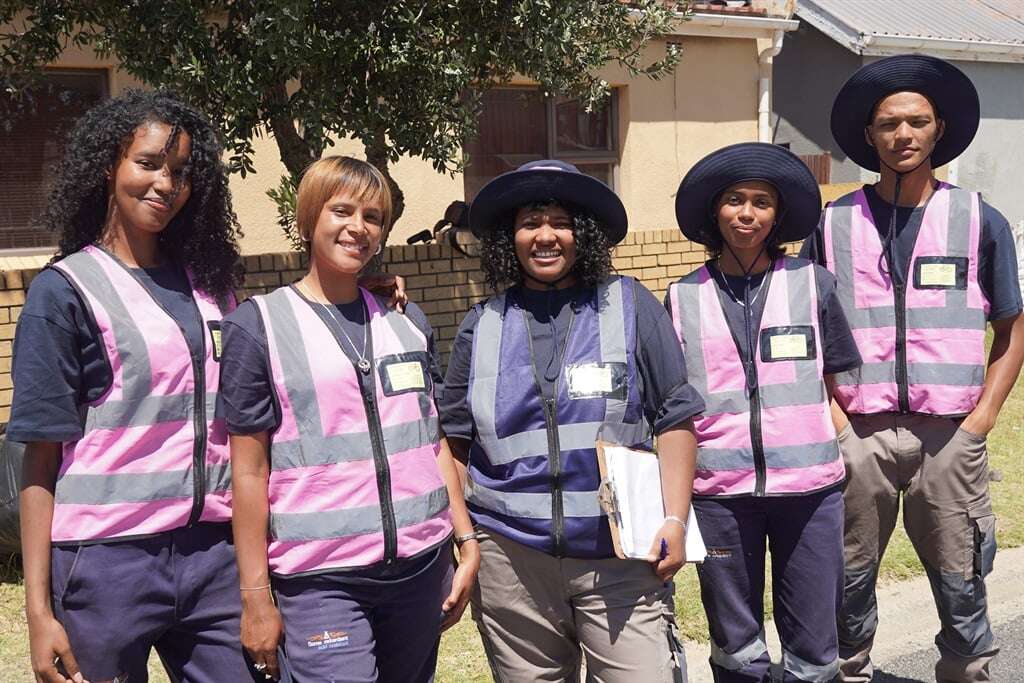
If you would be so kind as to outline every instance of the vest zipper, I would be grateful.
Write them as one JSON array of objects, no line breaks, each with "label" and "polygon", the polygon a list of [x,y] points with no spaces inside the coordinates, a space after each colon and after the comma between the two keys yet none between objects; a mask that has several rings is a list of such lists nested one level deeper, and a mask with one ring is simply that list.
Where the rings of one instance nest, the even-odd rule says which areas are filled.
[{"label": "vest zipper", "polygon": [[383,561],[387,564],[391,564],[396,560],[398,547],[397,534],[397,526],[392,495],[390,470],[375,394],[375,378],[373,372],[373,342],[369,311],[364,309],[366,315],[364,332],[369,351],[368,357],[371,361],[371,372],[364,376],[354,361],[345,350],[339,331],[344,334],[341,324],[325,306],[318,307],[311,304],[314,313],[321,319],[336,342],[343,355],[351,364],[360,388],[360,394],[367,417],[368,431],[370,438],[380,505],[384,544],[384,554]]},{"label": "vest zipper", "polygon": [[898,393],[898,405],[900,413],[906,414],[910,412],[908,379],[907,356],[906,295],[906,283],[894,283],[896,335],[895,350],[895,377]]},{"label": "vest zipper", "polygon": [[[380,425],[380,417],[373,395],[362,389],[361,394],[368,419],[369,431],[375,467],[378,492],[380,502],[384,541],[384,560],[386,564],[391,564],[397,557],[397,527],[392,496],[390,470],[382,432]],[[374,379],[370,378],[371,384]]]},{"label": "vest zipper", "polygon": [[[190,293],[200,330],[200,356],[189,354],[194,379],[193,426],[195,434],[193,453],[193,501],[187,525],[192,526],[200,519],[205,502],[206,484],[206,452],[208,433],[206,421],[205,394],[206,322],[195,300],[191,280],[189,280]],[[101,247],[102,251],[127,272],[178,328],[187,347],[189,347],[188,338],[184,327],[156,297],[137,274],[114,255]]]},{"label": "vest zipper", "polygon": [[549,461],[552,496],[552,525],[553,551],[555,556],[560,557],[565,556],[564,506],[562,495],[561,468],[556,399],[546,399],[543,402],[547,432],[549,455]]},{"label": "vest zipper", "polygon": [[754,496],[759,497],[765,495],[766,483],[766,464],[763,444],[759,390],[759,386],[755,386],[750,398],[750,430],[755,472],[755,481]]},{"label": "vest zipper", "polygon": [[[553,398],[545,398],[538,370],[529,320],[524,309],[520,309],[526,330],[533,372],[537,390],[540,395],[545,418],[548,446],[548,454],[552,503],[552,549],[554,557],[565,557],[566,545],[564,523],[564,504],[562,494],[562,478],[560,454],[560,443],[558,434],[557,399],[566,355],[575,321],[575,308],[572,308],[563,346],[559,359],[559,373],[553,385]],[[557,352],[557,337],[553,341]],[[573,301],[567,305],[574,306]]]},{"label": "vest zipper", "polygon": [[[192,365],[195,382],[194,415],[193,419],[196,436],[194,440],[193,461],[194,495],[193,504],[187,526],[191,526],[199,521],[204,506],[206,489],[206,457],[207,435],[205,393],[205,373],[201,360],[193,356]],[[201,347],[202,358],[205,358],[205,329],[201,335]],[[205,327],[201,319],[201,327]]]},{"label": "vest zipper", "polygon": [[[750,420],[749,425],[755,476],[754,497],[764,497],[766,490],[766,463],[763,442],[761,411],[759,389],[759,378],[757,372],[757,356],[759,350],[761,323],[764,309],[756,322],[758,333],[753,339],[747,337],[747,353],[743,354],[743,348],[731,325],[726,324],[732,338],[743,367],[745,378],[745,391],[749,393]],[[770,288],[774,274],[775,262],[773,260],[762,281],[761,288]],[[716,278],[717,297],[724,317],[726,304],[724,299],[726,295],[723,287],[718,285],[719,280]],[[721,282],[728,286],[723,272]],[[745,318],[744,323],[746,332],[749,324]],[[765,293],[766,301],[771,289]],[[754,325],[752,320],[750,326]]]}]

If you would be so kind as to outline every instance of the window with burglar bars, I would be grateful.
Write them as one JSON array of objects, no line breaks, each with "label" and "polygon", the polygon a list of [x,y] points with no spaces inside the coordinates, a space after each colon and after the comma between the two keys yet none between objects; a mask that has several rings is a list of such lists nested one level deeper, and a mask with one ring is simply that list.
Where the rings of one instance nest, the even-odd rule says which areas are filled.
[{"label": "window with burglar bars", "polygon": [[59,161],[69,132],[79,117],[108,95],[106,70],[49,70],[42,75],[40,84],[18,101],[0,89],[0,198],[0,249],[49,247],[57,244],[58,236],[38,227],[37,220],[46,203],[54,165]]},{"label": "window with burglar bars", "polygon": [[464,177],[466,201],[470,201],[486,182],[529,161],[550,158],[562,160],[576,165],[582,172],[597,178],[613,187],[613,171],[619,160],[617,136],[617,93],[614,89],[606,105],[588,112],[581,102],[565,98],[546,98],[534,87],[493,88],[484,95],[477,137],[464,145],[467,161]]}]

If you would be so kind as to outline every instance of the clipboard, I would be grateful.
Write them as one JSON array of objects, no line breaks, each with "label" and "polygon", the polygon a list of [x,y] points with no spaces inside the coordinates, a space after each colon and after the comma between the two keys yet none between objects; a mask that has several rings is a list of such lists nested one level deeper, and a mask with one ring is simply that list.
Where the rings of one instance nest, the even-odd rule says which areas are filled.
[{"label": "clipboard", "polygon": [[[665,516],[658,457],[656,453],[612,444],[598,440],[596,445],[601,482],[598,493],[599,503],[608,518],[615,552],[620,559],[646,560],[653,541],[664,522]],[[686,562],[702,562],[706,556],[706,550],[692,505],[689,509],[686,527],[685,546]]]}]

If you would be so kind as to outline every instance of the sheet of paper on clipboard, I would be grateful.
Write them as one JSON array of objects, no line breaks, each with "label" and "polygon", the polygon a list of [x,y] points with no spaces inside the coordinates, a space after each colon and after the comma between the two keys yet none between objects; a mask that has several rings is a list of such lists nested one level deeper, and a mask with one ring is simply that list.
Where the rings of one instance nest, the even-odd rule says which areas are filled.
[{"label": "sheet of paper on clipboard", "polygon": [[[608,516],[616,555],[623,559],[645,559],[665,518],[658,458],[654,452],[628,448],[599,441],[597,445],[599,464],[602,481],[599,496],[602,507]],[[692,506],[689,510],[686,528],[685,551],[687,562],[702,562],[706,556],[706,550]]]}]

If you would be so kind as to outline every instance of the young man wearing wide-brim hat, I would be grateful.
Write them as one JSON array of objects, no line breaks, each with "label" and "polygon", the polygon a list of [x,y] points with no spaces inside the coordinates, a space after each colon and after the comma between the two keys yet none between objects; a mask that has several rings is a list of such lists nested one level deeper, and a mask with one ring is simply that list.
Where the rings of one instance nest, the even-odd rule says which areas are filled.
[{"label": "young man wearing wide-brim hat", "polygon": [[[819,232],[805,244],[805,252],[836,274],[841,299],[865,365],[838,378],[835,396],[853,428],[841,444],[847,465],[844,603],[839,618],[843,681],[868,681],[872,677],[870,651],[877,624],[875,585],[880,560],[895,525],[901,495],[905,527],[930,580],[942,627],[935,640],[941,655],[935,672],[938,681],[988,681],[988,664],[997,651],[987,616],[984,581],[995,558],[995,521],[989,496],[986,439],[1019,372],[1024,354],[1024,320],[1012,237],[1006,219],[974,193],[937,180],[932,171],[965,151],[980,124],[978,92],[965,74],[948,62],[917,54],[882,59],[857,71],[838,93],[831,117],[832,133],[843,151],[863,168],[881,173],[879,182],[842,197],[826,208]],[[985,337],[987,323],[994,329],[994,340],[986,362]]]},{"label": "young man wearing wide-brim hat", "polygon": [[692,501],[709,555],[697,569],[711,636],[711,665],[717,682],[769,681],[771,663],[764,635],[763,604],[766,548],[770,546],[776,623],[780,636],[785,680],[829,682],[836,676],[839,662],[835,617],[843,580],[843,464],[830,409],[829,377],[860,365],[859,355],[835,293],[835,277],[806,259],[784,257],[782,243],[802,240],[815,229],[822,204],[818,187],[808,168],[787,149],[763,143],[743,143],[720,149],[698,162],[682,181],[676,200],[677,219],[685,236],[706,246],[713,258],[669,288],[667,300],[693,384],[703,396],[707,409],[693,422],[699,445]]},{"label": "young man wearing wide-brim hat", "polygon": [[[653,295],[632,278],[611,275],[610,248],[625,236],[628,222],[621,201],[607,186],[561,161],[531,162],[488,183],[471,203],[470,226],[481,242],[481,266],[497,295],[468,312],[456,336],[439,405],[443,430],[466,469],[469,512],[481,533],[481,571],[471,606],[493,671],[498,681],[575,680],[584,656],[589,679],[624,683],[685,680],[682,652],[676,645],[671,578],[684,561],[684,536],[696,448],[690,420],[704,405],[686,379],[685,365],[666,312]],[[616,559],[607,518],[597,502],[600,474],[595,445],[598,439],[629,446],[649,444],[657,435],[666,515],[647,561]]]}]

